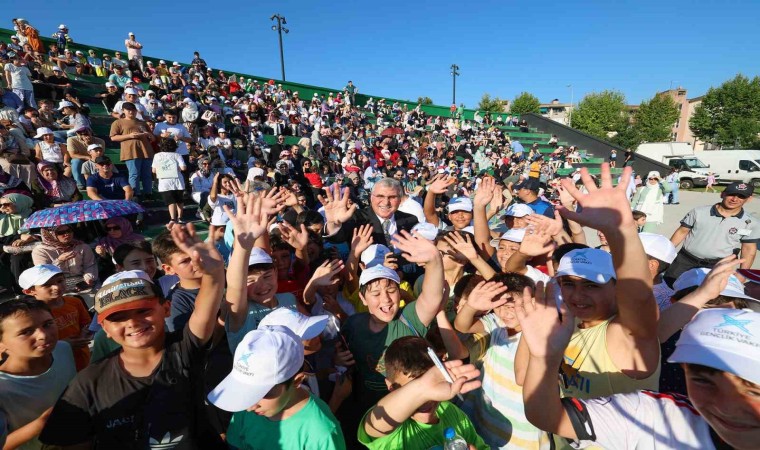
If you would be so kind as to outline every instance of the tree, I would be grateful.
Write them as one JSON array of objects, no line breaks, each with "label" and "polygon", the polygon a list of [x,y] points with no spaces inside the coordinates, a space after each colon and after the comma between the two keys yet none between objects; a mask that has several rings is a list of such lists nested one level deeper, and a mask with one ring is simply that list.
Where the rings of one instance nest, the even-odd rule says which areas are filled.
[{"label": "tree", "polygon": [[617,91],[608,91],[606,90],[599,93],[591,93],[585,96],[578,105],[572,112],[572,123],[574,128],[587,133],[593,136],[606,140],[609,132],[620,132],[626,128],[628,120],[627,114],[625,113],[626,107],[625,95]]},{"label": "tree", "polygon": [[540,102],[538,98],[532,94],[527,92],[523,92],[515,97],[510,108],[510,113],[520,115],[530,113],[540,113]]},{"label": "tree", "polygon": [[421,96],[417,98],[417,103],[423,105],[431,105],[433,104],[433,100],[429,97],[425,96]]},{"label": "tree", "polygon": [[639,141],[636,145],[645,142],[662,142],[671,140],[671,130],[673,125],[679,118],[680,112],[672,98],[664,94],[657,94],[651,99],[641,103],[639,108],[633,115],[634,120],[633,127],[635,130]]},{"label": "tree", "polygon": [[740,74],[731,80],[724,82],[719,88],[710,88],[699,106],[697,106],[689,124],[694,135],[701,140],[714,143],[722,147],[752,148],[760,145],[760,140],[757,135],[760,131],[760,78],[756,77],[751,80]]},{"label": "tree", "polygon": [[504,111],[503,101],[497,97],[491,98],[490,94],[484,93],[478,105],[477,109],[482,112],[503,113]]}]

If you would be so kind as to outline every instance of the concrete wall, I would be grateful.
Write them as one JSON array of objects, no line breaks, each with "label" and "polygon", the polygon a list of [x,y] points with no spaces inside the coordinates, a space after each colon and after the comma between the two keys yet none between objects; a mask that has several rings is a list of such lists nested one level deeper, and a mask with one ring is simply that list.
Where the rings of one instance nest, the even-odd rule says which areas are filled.
[{"label": "concrete wall", "polygon": [[[610,152],[613,148],[617,150],[617,154],[618,168],[622,163],[626,149],[606,141],[569,127],[537,114],[530,113],[522,116],[528,123],[530,127],[533,127],[544,133],[552,134],[556,134],[560,141],[565,141],[582,149],[587,151],[591,156],[608,159]],[[643,174],[653,170],[659,171],[663,176],[669,172],[669,166],[648,158],[634,154],[633,161],[633,166],[636,173]]]}]

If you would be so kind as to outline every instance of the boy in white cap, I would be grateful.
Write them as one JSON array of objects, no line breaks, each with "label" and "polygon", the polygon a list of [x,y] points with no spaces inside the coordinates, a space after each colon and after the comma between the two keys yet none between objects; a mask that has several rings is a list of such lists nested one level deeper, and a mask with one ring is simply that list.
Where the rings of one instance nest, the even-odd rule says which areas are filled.
[{"label": "boy in white cap", "polygon": [[441,219],[436,209],[436,197],[447,192],[451,185],[457,182],[457,177],[440,175],[426,186],[427,194],[425,198],[423,206],[426,220],[437,227],[442,230],[450,229],[459,230],[470,225],[473,219],[473,203],[468,197],[455,197],[451,199],[446,207],[447,219],[452,225],[448,226]]},{"label": "boy in white cap", "polygon": [[399,337],[417,335],[424,336],[441,308],[443,301],[444,278],[442,257],[434,244],[426,239],[412,236],[408,232],[402,231],[393,238],[395,247],[403,252],[402,256],[409,262],[424,265],[425,275],[421,293],[417,300],[407,304],[402,310],[399,305],[401,299],[399,275],[395,271],[381,265],[372,266],[361,273],[359,294],[362,302],[368,308],[368,312],[355,314],[346,321],[342,330],[349,347],[350,358],[339,365],[356,365],[352,397],[345,402],[341,417],[346,429],[356,429],[358,418],[388,392],[385,384],[383,355],[389,344]]},{"label": "boy in white cap", "polygon": [[76,374],[75,363],[70,345],[58,339],[57,328],[49,308],[44,302],[28,298],[0,302],[0,353],[4,362],[0,366],[0,417],[5,417],[7,429],[0,429],[0,436],[7,436],[6,448],[38,449],[43,446],[37,438],[46,422],[49,412],[69,382]]},{"label": "boy in white cap", "polygon": [[[657,337],[658,308],[652,293],[652,280],[643,246],[637,232],[624,189],[631,175],[631,168],[625,168],[618,185],[613,187],[608,164],[602,164],[601,187],[597,187],[586,169],[582,169],[582,180],[588,194],[581,193],[570,179],[562,179],[563,186],[582,208],[582,213],[561,209],[562,216],[605,233],[611,248],[611,254],[598,249],[579,249],[570,251],[561,258],[556,273],[559,289],[554,288],[554,294],[561,295],[561,304],[570,309],[578,320],[578,324],[566,349],[560,369],[562,380],[561,387],[564,395],[582,398],[590,398],[645,389],[657,390],[660,365],[660,346]],[[520,384],[527,360],[518,352],[515,366]]]},{"label": "boy in white cap", "polygon": [[[189,263],[203,274],[195,308],[186,326],[181,332],[167,334],[165,319],[170,315],[170,304],[163,299],[159,288],[143,278],[123,278],[102,287],[95,297],[95,307],[99,321],[108,336],[122,347],[78,374],[56,404],[40,437],[40,441],[47,445],[68,448],[91,448],[95,446],[108,449],[145,448],[158,443],[170,443],[187,448],[205,448],[204,440],[216,437],[203,432],[206,427],[196,425],[205,422],[196,416],[202,411],[196,390],[201,380],[209,344],[216,325],[224,287],[224,268],[221,257],[212,245],[201,242],[196,236],[193,228],[176,225],[171,230],[172,236],[178,246],[191,257]],[[240,213],[234,220],[243,230],[250,217]]]},{"label": "boy in white cap", "polygon": [[89,344],[93,335],[88,329],[91,319],[82,301],[78,298],[64,295],[65,286],[64,275],[59,267],[49,264],[33,266],[20,274],[18,282],[24,293],[33,297],[37,300],[44,302],[49,308],[55,320],[58,331],[58,338],[69,343],[73,350],[77,371],[81,371],[89,364],[90,356]]},{"label": "boy in white cap", "polygon": [[669,239],[662,235],[646,232],[638,233],[648,259],[648,265],[653,285],[653,292],[659,308],[661,312],[670,307],[670,299],[674,291],[663,281],[662,276],[669,267],[677,255],[676,248]]},{"label": "boy in white cap", "polygon": [[756,449],[760,438],[760,373],[757,369],[757,362],[760,358],[760,313],[720,308],[700,311],[685,328],[669,361],[681,364],[686,373],[688,397],[675,394],[641,391],[590,399],[560,398],[556,383],[556,368],[563,359],[564,350],[574,330],[574,316],[566,305],[561,308],[561,320],[553,300],[537,293],[535,303],[518,301],[517,312],[531,354],[523,394],[528,419],[539,428],[574,441],[574,448],[599,447],[613,449],[631,448],[647,450],[700,448],[705,449]]},{"label": "boy in white cap", "polygon": [[287,327],[276,325],[248,332],[236,349],[231,373],[208,396],[209,401],[219,408],[234,413],[226,434],[227,444],[232,448],[275,448],[285,450],[315,449],[322,450],[345,449],[345,443],[340,425],[324,402],[300,387],[304,379],[304,348],[300,337]]}]

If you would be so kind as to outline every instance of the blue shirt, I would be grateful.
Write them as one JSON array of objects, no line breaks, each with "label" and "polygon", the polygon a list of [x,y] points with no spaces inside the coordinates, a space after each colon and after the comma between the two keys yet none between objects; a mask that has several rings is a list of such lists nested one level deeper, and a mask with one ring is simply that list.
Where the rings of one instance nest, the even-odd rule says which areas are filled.
[{"label": "blue shirt", "polygon": [[520,142],[516,140],[511,143],[511,147],[514,153],[519,154],[520,154],[524,152],[524,148]]},{"label": "blue shirt", "polygon": [[20,110],[24,105],[22,100],[15,93],[8,89],[5,89],[1,99],[3,103],[7,106],[12,108],[20,112]]},{"label": "blue shirt", "polygon": [[532,202],[526,204],[534,210],[536,214],[541,214],[545,216],[549,217],[553,219],[554,217],[554,209],[552,204],[540,198],[538,198]]},{"label": "blue shirt", "polygon": [[95,188],[99,196],[105,199],[112,200],[125,200],[125,194],[124,187],[129,186],[128,180],[121,176],[114,173],[110,179],[101,178],[98,173],[94,173],[87,178],[87,187]]}]

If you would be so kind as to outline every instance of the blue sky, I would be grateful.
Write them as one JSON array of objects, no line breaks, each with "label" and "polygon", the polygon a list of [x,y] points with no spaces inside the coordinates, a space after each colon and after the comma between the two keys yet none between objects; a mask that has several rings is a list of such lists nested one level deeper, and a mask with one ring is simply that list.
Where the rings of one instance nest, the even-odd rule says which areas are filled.
[{"label": "blue sky", "polygon": [[331,87],[343,87],[349,78],[365,93],[413,100],[422,94],[431,97],[437,105],[451,103],[451,63],[459,64],[461,75],[457,80],[457,101],[474,107],[484,92],[510,99],[524,90],[533,93],[544,103],[556,98],[569,103],[571,83],[576,103],[586,93],[608,89],[622,90],[629,103],[638,103],[673,85],[687,87],[689,98],[700,95],[740,72],[752,77],[760,73],[760,29],[756,26],[760,10],[759,1],[708,2],[704,1],[540,1],[536,2],[474,1],[291,1],[219,2],[194,0],[113,2],[71,0],[15,2],[2,25],[9,29],[11,17],[25,17],[45,35],[52,33],[61,22],[67,24],[75,41],[123,50],[123,41],[130,30],[144,46],[144,54],[187,62],[197,49],[211,66],[279,79],[280,73],[277,33],[271,30],[270,15],[280,13],[287,18],[290,33],[284,36],[287,80]]}]

